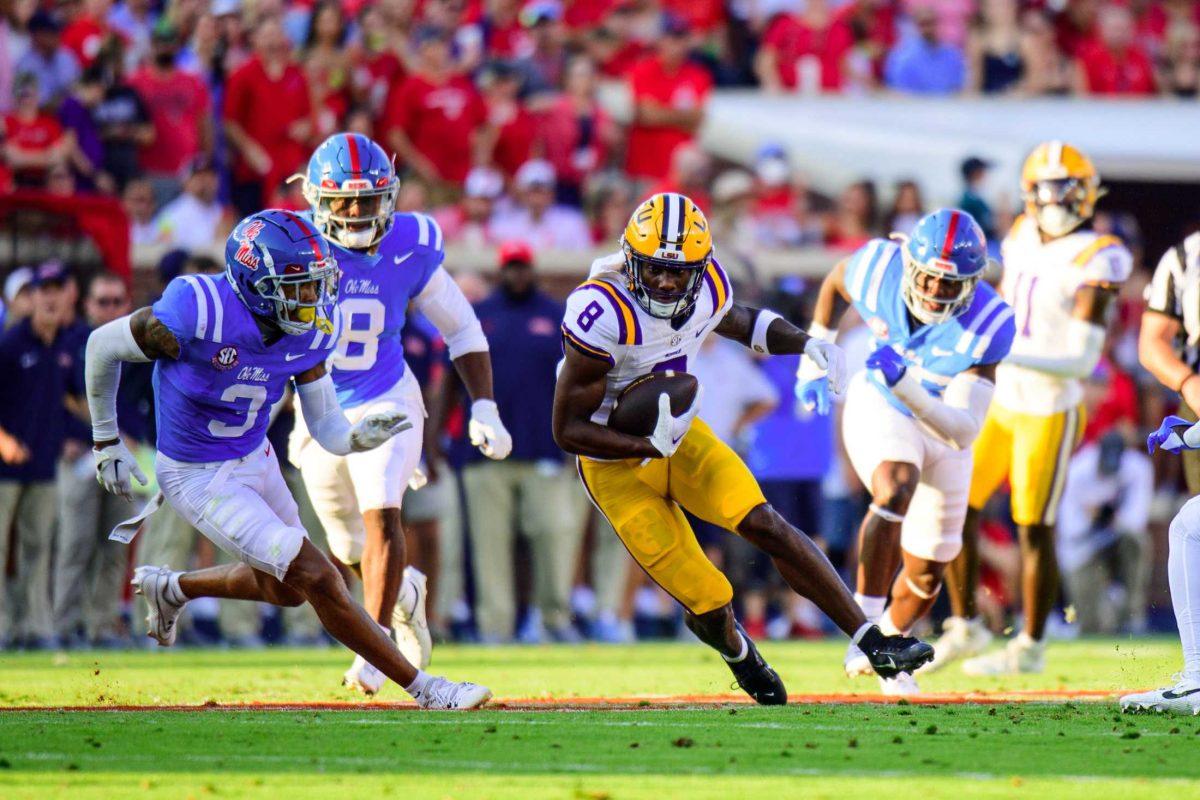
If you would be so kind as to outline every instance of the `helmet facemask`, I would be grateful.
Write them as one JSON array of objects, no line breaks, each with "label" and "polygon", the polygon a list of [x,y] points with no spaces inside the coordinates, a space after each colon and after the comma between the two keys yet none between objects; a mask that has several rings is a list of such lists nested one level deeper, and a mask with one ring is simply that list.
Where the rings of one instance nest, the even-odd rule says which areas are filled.
[{"label": "helmet facemask", "polygon": [[275,311],[275,322],[284,333],[291,335],[301,335],[314,329],[321,319],[328,320],[331,308],[337,301],[340,270],[331,254],[322,260],[309,262],[305,265],[289,264],[280,275],[267,275],[255,281],[254,288],[263,297],[271,301]]},{"label": "helmet facemask", "polygon": [[[701,261],[688,263],[652,258],[638,253],[627,243],[623,243],[626,275],[630,290],[640,307],[653,317],[664,319],[671,319],[682,316],[691,311],[699,295],[704,273],[711,260],[711,254]],[[655,288],[648,283],[643,271],[648,269],[665,270],[677,273],[688,272],[684,288],[677,291],[666,291]]]},{"label": "helmet facemask", "polygon": [[1038,227],[1049,236],[1056,237],[1064,236],[1083,224],[1090,215],[1090,211],[1087,207],[1091,188],[1086,181],[1078,178],[1068,177],[1064,178],[1037,181],[1025,194],[1024,200],[1033,207]]},{"label": "helmet facemask", "polygon": [[[314,224],[325,237],[346,248],[356,250],[368,250],[377,246],[391,226],[398,191],[398,182],[394,180],[384,187],[372,187],[368,181],[346,181],[347,185],[362,182],[363,188],[332,189],[311,183],[305,179],[304,194],[312,209]],[[354,215],[348,213],[356,204],[358,213]]]},{"label": "helmet facemask", "polygon": [[[907,248],[901,248],[905,268],[901,287],[903,300],[913,317],[923,324],[937,324],[948,320],[968,307],[972,301],[979,275],[964,276],[957,274],[954,263],[936,258],[924,263],[918,262],[908,253]],[[955,286],[956,290],[952,295],[938,290],[947,285]]]}]

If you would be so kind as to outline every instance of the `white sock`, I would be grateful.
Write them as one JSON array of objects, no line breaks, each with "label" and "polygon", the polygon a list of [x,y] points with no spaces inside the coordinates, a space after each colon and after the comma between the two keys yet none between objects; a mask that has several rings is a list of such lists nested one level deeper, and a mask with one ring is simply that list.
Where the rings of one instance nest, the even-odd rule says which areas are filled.
[{"label": "white sock", "polygon": [[1170,592],[1183,652],[1185,677],[1200,681],[1200,506],[1193,500],[1187,503],[1171,523],[1169,533],[1168,571]]},{"label": "white sock", "polygon": [[907,633],[897,627],[893,621],[892,616],[891,609],[889,609],[878,619],[878,624],[882,633],[886,636],[893,636]]},{"label": "white sock", "polygon": [[178,606],[181,606],[188,602],[189,598],[181,589],[179,579],[183,573],[171,573],[168,578],[167,590],[168,600]]},{"label": "white sock", "polygon": [[871,596],[855,593],[853,597],[869,621],[873,622],[877,622],[883,613],[886,605],[887,597]]},{"label": "white sock", "polygon": [[404,689],[412,696],[415,697],[424,690],[433,677],[418,668],[415,679]]},{"label": "white sock", "polygon": [[741,650],[738,656],[731,658],[722,653],[721,656],[728,663],[738,663],[742,661],[748,656],[749,648],[749,644],[746,637],[739,631],[738,634],[742,644]]}]

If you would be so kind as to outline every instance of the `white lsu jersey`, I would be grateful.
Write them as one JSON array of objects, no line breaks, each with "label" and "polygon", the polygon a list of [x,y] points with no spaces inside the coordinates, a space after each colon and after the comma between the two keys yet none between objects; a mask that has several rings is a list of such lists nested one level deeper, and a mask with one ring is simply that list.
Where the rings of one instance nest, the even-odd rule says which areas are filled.
[{"label": "white lsu jersey", "polygon": [[[1078,289],[1086,284],[1120,284],[1128,278],[1132,269],[1132,256],[1119,238],[1090,231],[1080,231],[1043,243],[1035,221],[1026,215],[1020,215],[1002,244],[1004,271],[1000,294],[1015,311],[1016,334],[1011,352],[1046,357],[1071,356],[1066,350],[1069,340],[1068,331]],[[994,402],[1008,410],[1035,415],[1051,415],[1077,406],[1082,401],[1082,388],[1078,379],[1064,378],[1002,361],[998,368]]]},{"label": "white lsu jersey", "polygon": [[568,298],[562,326],[564,345],[573,347],[584,355],[610,364],[604,401],[590,419],[599,424],[606,424],[616,399],[623,389],[637,378],[653,372],[670,370],[685,372],[704,339],[718,324],[733,304],[731,285],[724,271],[714,259],[706,269],[698,298],[691,314],[680,327],[674,327],[671,320],[656,318],[644,311],[629,292],[622,274],[623,254],[617,253],[594,261],[588,280],[575,289]]}]

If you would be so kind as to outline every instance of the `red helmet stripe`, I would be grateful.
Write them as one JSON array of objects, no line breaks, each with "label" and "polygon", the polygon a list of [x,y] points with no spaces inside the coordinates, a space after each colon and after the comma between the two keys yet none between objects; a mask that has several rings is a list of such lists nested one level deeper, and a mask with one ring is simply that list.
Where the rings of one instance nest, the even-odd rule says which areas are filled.
[{"label": "red helmet stripe", "polygon": [[302,218],[290,211],[285,210],[284,212],[297,228],[301,234],[307,238],[312,249],[315,258],[321,258],[321,252],[318,232]]},{"label": "red helmet stripe", "polygon": [[941,257],[948,260],[952,250],[956,233],[959,223],[960,213],[957,211],[953,211],[951,217],[948,228],[946,237],[942,247]]},{"label": "red helmet stripe", "polygon": [[362,172],[361,168],[360,155],[356,138],[352,135],[346,137],[347,141],[350,160],[350,168],[353,173],[358,175]]}]

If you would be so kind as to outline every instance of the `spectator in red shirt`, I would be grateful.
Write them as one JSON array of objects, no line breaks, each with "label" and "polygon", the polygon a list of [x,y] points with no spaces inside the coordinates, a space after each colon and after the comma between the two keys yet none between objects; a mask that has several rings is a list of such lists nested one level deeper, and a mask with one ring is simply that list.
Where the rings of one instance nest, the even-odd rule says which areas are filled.
[{"label": "spectator in red shirt", "polygon": [[664,15],[663,31],[657,43],[656,54],[640,62],[628,74],[634,105],[634,118],[627,140],[626,170],[633,178],[661,180],[667,177],[673,152],[680,146],[692,141],[704,117],[705,108],[712,86],[712,79],[704,69],[689,61],[689,30],[686,23],[678,17]]},{"label": "spectator in red shirt", "polygon": [[351,57],[346,47],[347,29],[337,0],[321,0],[313,9],[301,59],[312,96],[311,102],[314,110],[314,139],[323,140],[342,128],[342,122],[351,105],[350,87]]},{"label": "spectator in red shirt", "polygon": [[503,197],[504,177],[491,167],[475,167],[467,175],[462,199],[459,203],[439,209],[433,214],[442,231],[446,241],[472,249],[481,249],[491,246],[490,225],[497,203]]},{"label": "spectator in red shirt", "polygon": [[827,246],[834,249],[855,250],[868,242],[876,233],[876,221],[878,217],[877,191],[873,182],[864,180],[852,184],[844,190],[839,199],[827,233]]},{"label": "spectator in red shirt", "polygon": [[527,56],[532,49],[532,43],[528,34],[521,24],[519,17],[520,4],[519,0],[489,0],[486,5],[485,15],[481,21],[486,52],[494,58],[513,59]]},{"label": "spectator in red shirt", "polygon": [[480,155],[490,139],[484,127],[487,119],[486,108],[477,90],[467,78],[455,72],[451,57],[449,33],[443,29],[427,27],[418,32],[416,70],[394,91],[389,99],[382,127],[385,141],[413,171],[428,182],[442,181],[461,186],[472,164],[485,160]]},{"label": "spectator in red shirt", "polygon": [[536,121],[520,98],[521,82],[519,74],[507,62],[496,62],[486,67],[480,79],[489,122],[488,130],[491,142],[487,150],[490,154],[490,161],[511,178],[520,166],[530,159],[537,131]]},{"label": "spectator in red shirt", "polygon": [[635,65],[647,56],[648,52],[646,45],[631,35],[632,17],[628,12],[628,6],[620,5],[605,20],[602,24],[589,31],[584,41],[585,52],[597,63],[600,73],[609,78],[624,78]]},{"label": "spectator in red shirt", "polygon": [[876,82],[882,80],[884,60],[897,41],[896,0],[852,0],[837,11],[832,27],[842,28],[848,32],[861,56],[869,63]]},{"label": "spectator in red shirt", "polygon": [[706,213],[711,207],[708,190],[712,169],[711,159],[695,142],[689,142],[676,148],[672,153],[670,163],[670,171],[666,179],[655,184],[647,191],[647,195],[662,193],[679,193],[688,197]]},{"label": "spectator in red shirt", "polygon": [[110,33],[107,18],[113,0],[81,0],[62,32],[62,44],[72,52],[83,68],[90,66],[96,59],[105,40]]},{"label": "spectator in red shirt", "polygon": [[554,167],[557,173],[559,201],[574,205],[581,205],[583,187],[588,178],[606,165],[609,155],[619,140],[620,131],[598,102],[596,95],[596,71],[594,63],[587,56],[576,56],[569,64],[566,72],[564,92],[555,101],[538,126],[541,144],[545,157]]},{"label": "spectator in red shirt", "polygon": [[1077,93],[1099,95],[1152,95],[1157,90],[1153,64],[1143,49],[1134,42],[1135,29],[1132,14],[1126,6],[1110,5],[1102,8],[1097,21],[1098,37],[1095,41],[1080,46],[1076,60],[1075,88]]},{"label": "spectator in red shirt", "polygon": [[178,47],[178,34],[173,25],[164,18],[156,26],[153,32],[152,58],[129,78],[129,84],[138,94],[149,110],[155,133],[153,140],[139,151],[141,168],[154,185],[157,203],[161,206],[179,194],[187,167],[200,155],[211,155],[213,144],[211,101],[207,87],[198,77],[180,70],[175,64]]},{"label": "spectator in red shirt", "polygon": [[358,28],[361,39],[354,48],[351,89],[356,104],[367,107],[377,116],[383,113],[389,88],[403,81],[406,74],[402,48],[410,37],[394,38],[390,31],[380,6],[371,5],[364,8],[358,20]]},{"label": "spectator in red shirt", "polygon": [[223,107],[224,128],[233,157],[233,202],[240,216],[262,209],[263,200],[308,157],[312,130],[312,109],[308,84],[302,71],[292,58],[289,41],[280,22],[272,17],[260,23],[254,35],[255,55],[229,76]]},{"label": "spectator in red shirt", "polygon": [[755,62],[755,71],[761,86],[769,91],[836,92],[842,88],[841,64],[843,59],[854,43],[848,25],[834,25],[826,0],[809,0],[802,15],[777,14],[767,26]]},{"label": "spectator in red shirt", "polygon": [[39,91],[37,80],[33,75],[26,73],[18,76],[14,85],[15,105],[12,113],[4,117],[3,144],[4,159],[12,175],[13,182],[17,188],[44,189],[48,172],[54,166],[66,164],[73,147],[73,138],[64,131],[54,116],[42,110],[38,103]]}]

